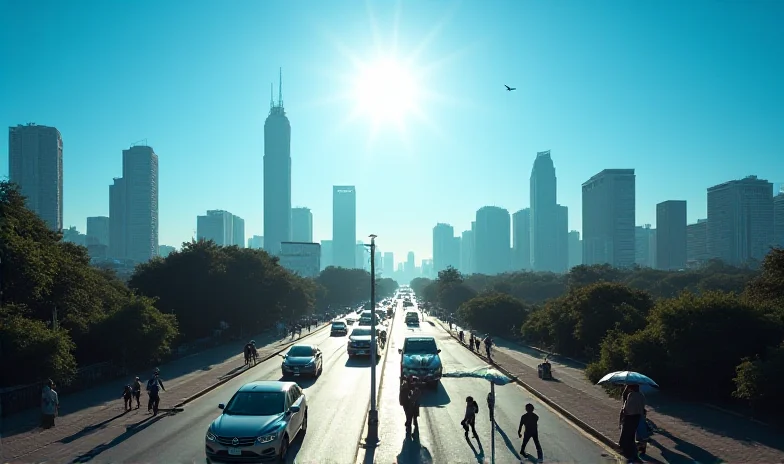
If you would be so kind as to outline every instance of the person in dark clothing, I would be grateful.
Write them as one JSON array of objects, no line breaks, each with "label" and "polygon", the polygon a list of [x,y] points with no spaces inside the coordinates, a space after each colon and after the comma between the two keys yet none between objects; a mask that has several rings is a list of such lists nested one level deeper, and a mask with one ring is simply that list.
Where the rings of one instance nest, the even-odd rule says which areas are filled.
[{"label": "person in dark clothing", "polygon": [[399,398],[399,403],[401,407],[403,407],[406,418],[406,428],[410,427],[411,420],[410,413],[410,408],[408,408],[410,394],[411,390],[408,379],[406,377],[402,377],[400,385]]},{"label": "person in dark clothing", "polygon": [[472,432],[474,438],[478,438],[478,436],[475,427],[475,423],[476,415],[479,411],[478,403],[470,395],[466,399],[466,409],[464,419],[460,422],[465,432],[466,440],[468,437],[469,427]]},{"label": "person in dark clothing", "polygon": [[[527,457],[525,450],[528,441],[532,439],[535,445],[539,462],[542,462],[543,458],[543,454],[538,435],[538,416],[533,412],[534,408],[532,404],[529,403],[525,405],[526,413],[522,415],[518,430],[518,436],[524,439],[523,440],[520,451],[520,454]],[[523,434],[523,428],[525,429]]]},{"label": "person in dark clothing", "polygon": [[640,462],[635,438],[638,427],[645,411],[645,397],[639,390],[639,385],[628,385],[623,393],[625,397],[623,406],[620,413],[620,419],[621,435],[619,439],[619,446],[622,450],[625,457],[632,462]]},{"label": "person in dark clothing", "polygon": [[157,415],[159,407],[160,399],[159,392],[161,389],[165,391],[163,384],[159,377],[159,371],[156,369],[152,378],[148,381],[147,386],[147,391],[149,396],[148,405],[148,412],[152,410],[153,415]]},{"label": "person in dark clothing", "polygon": [[124,407],[126,411],[130,410],[132,406],[133,392],[131,385],[126,385],[124,388],[123,392],[122,397],[124,400]]},{"label": "person in dark clothing", "polygon": [[480,351],[481,343],[481,339],[477,338],[475,338],[476,351],[478,352]]},{"label": "person in dark clothing", "polygon": [[487,401],[489,413],[489,416],[491,424],[495,423],[494,418],[495,396],[493,391],[492,391],[488,393],[487,397]]},{"label": "person in dark clothing", "polygon": [[417,384],[417,380],[415,377],[410,379],[408,383],[409,387],[409,391],[406,403],[406,429],[409,431],[413,422],[414,433],[418,433],[418,420],[420,404],[421,391]]},{"label": "person in dark clothing", "polygon": [[136,401],[136,409],[139,409],[140,405],[141,385],[140,379],[137,375],[133,384],[132,386],[133,394],[133,396]]}]

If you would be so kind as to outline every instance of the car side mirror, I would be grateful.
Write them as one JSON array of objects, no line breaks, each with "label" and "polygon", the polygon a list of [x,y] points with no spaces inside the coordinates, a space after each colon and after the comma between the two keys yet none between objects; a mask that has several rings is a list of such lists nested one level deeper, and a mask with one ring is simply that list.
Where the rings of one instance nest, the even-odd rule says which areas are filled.
[{"label": "car side mirror", "polygon": [[440,354],[442,350],[441,349],[437,349],[437,353]]},{"label": "car side mirror", "polygon": [[290,405],[289,411],[292,413],[298,413],[300,410],[300,406],[296,405],[292,405],[291,407]]},{"label": "car side mirror", "polygon": [[225,404],[222,403],[218,405],[218,407],[220,410],[224,410],[225,408]]},{"label": "car side mirror", "polygon": [[402,354],[403,351],[402,348],[399,348],[398,351],[399,354]]},{"label": "car side mirror", "polygon": [[283,357],[286,358],[288,357],[288,354],[284,354]]}]

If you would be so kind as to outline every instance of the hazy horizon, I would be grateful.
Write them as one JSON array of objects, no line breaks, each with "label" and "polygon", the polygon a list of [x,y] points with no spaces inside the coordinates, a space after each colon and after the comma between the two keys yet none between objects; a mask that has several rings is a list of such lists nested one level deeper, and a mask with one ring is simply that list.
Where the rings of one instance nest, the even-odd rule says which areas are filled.
[{"label": "hazy horizon", "polygon": [[[0,121],[5,127],[32,122],[59,128],[64,144],[64,224],[84,231],[86,216],[108,216],[111,178],[121,176],[122,150],[145,138],[160,158],[160,244],[179,246],[192,237],[197,217],[210,209],[223,209],[245,219],[245,236],[262,235],[262,166],[264,121],[269,112],[270,82],[277,100],[279,67],[283,68],[283,101],[292,129],[292,206],[306,206],[313,212],[314,241],[332,238],[332,185],[357,186],[357,239],[376,233],[379,250],[394,252],[399,263],[410,250],[419,259],[432,257],[432,229],[438,221],[454,225],[456,235],[469,228],[478,207],[496,204],[513,212],[529,206],[529,177],[537,151],[551,150],[558,180],[558,202],[569,207],[569,230],[581,230],[581,184],[605,168],[635,168],[637,181],[636,224],[654,224],[657,202],[687,199],[689,223],[706,217],[706,188],[751,174],[778,184],[784,183],[784,8],[784,2],[659,2],[652,4],[589,1],[517,2],[400,2],[385,4],[335,1],[302,9],[290,4],[242,1],[230,5],[204,1],[163,3],[140,1],[130,5],[88,1],[75,4],[33,1],[0,4]],[[0,131],[0,177],[8,176],[8,131]],[[363,113],[363,105],[392,105],[385,98],[397,98],[397,114]],[[381,84],[395,70],[396,96]],[[505,92],[505,83],[518,90]]]}]

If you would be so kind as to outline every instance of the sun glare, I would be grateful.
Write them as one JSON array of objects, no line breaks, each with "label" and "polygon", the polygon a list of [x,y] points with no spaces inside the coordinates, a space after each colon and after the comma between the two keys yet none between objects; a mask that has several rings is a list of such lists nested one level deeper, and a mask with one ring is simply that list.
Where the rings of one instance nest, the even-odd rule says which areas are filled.
[{"label": "sun glare", "polygon": [[354,87],[357,106],[357,111],[364,117],[370,118],[376,125],[387,122],[399,124],[404,124],[407,117],[416,111],[417,95],[417,85],[411,72],[399,63],[393,60],[381,60],[363,68]]}]

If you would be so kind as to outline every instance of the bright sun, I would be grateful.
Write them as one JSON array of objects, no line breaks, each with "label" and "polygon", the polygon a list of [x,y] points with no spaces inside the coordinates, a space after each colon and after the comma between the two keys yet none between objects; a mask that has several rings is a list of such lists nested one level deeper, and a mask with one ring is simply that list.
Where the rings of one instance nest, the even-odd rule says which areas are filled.
[{"label": "bright sun", "polygon": [[416,104],[418,96],[417,85],[411,72],[399,63],[393,60],[382,60],[363,67],[354,88],[358,114],[371,118],[376,125],[387,122],[404,125],[406,117],[417,111]]}]

